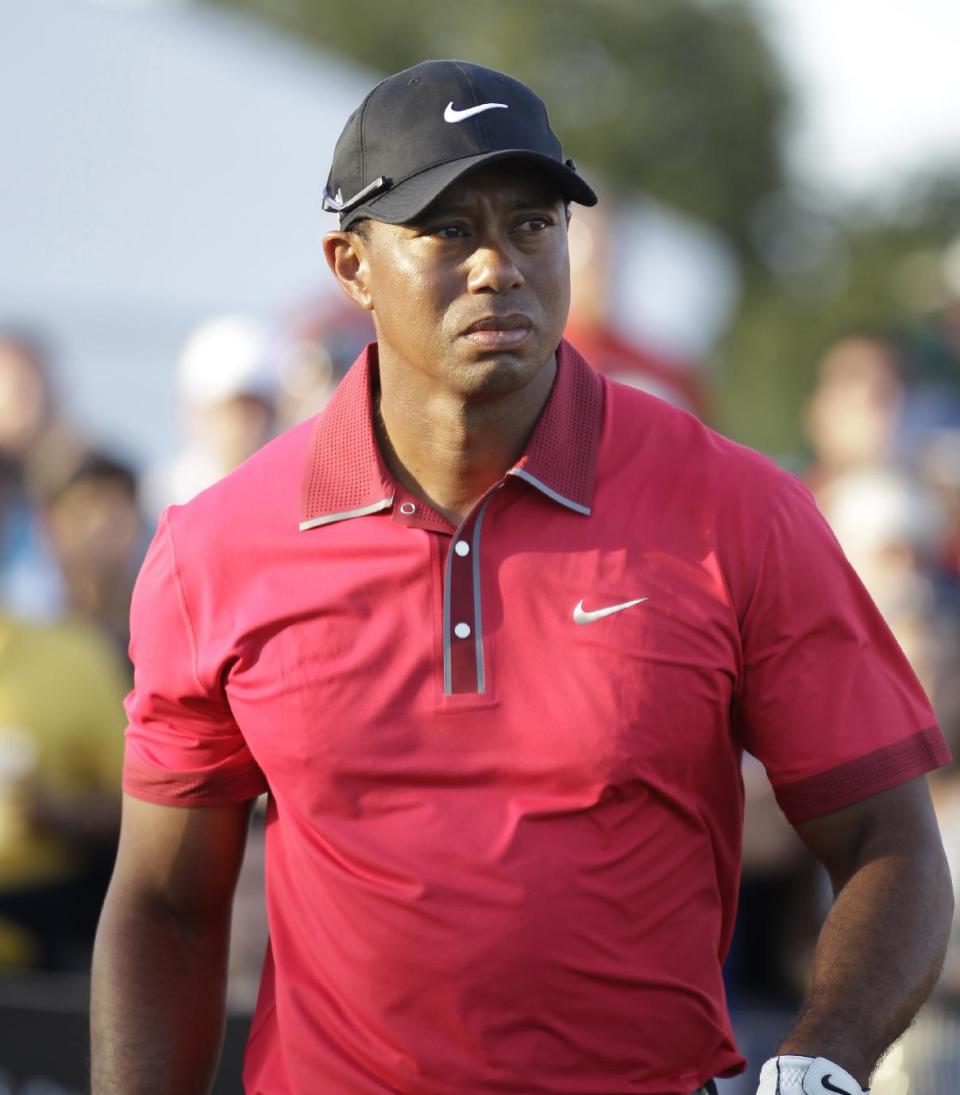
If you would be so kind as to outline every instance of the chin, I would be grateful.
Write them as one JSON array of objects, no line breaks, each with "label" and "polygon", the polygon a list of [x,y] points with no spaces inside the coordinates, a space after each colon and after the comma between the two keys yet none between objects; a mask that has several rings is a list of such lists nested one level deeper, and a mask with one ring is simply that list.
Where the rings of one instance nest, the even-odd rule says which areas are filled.
[{"label": "chin", "polygon": [[503,350],[472,354],[457,371],[465,392],[480,395],[498,395],[521,389],[530,383],[550,361],[556,344],[547,347],[546,340],[538,338],[535,345],[525,345],[515,350]]},{"label": "chin", "polygon": [[524,388],[537,374],[545,363],[514,355],[502,353],[483,358],[465,367],[461,373],[462,386],[465,394],[481,397],[501,395]]}]

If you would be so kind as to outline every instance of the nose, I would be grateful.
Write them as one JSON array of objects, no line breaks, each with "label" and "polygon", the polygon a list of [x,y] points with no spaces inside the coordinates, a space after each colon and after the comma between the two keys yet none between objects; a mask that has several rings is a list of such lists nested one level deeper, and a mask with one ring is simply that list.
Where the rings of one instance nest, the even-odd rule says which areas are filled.
[{"label": "nose", "polygon": [[521,272],[517,265],[508,242],[497,240],[489,240],[478,245],[471,256],[468,280],[468,287],[471,292],[488,292],[501,293],[521,286],[524,280]]}]

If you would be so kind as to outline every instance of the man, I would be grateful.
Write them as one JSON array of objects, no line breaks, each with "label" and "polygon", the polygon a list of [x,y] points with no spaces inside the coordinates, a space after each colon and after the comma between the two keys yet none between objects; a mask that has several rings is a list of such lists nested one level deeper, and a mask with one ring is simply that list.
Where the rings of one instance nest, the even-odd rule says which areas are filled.
[{"label": "man", "polygon": [[268,789],[267,896],[272,936],[244,1066],[250,1095],[533,1093],[689,1095],[743,1069],[726,1014],[720,969],[734,918],[742,813],[741,748],[764,761],[785,810],[830,870],[839,895],[820,942],[809,1005],[762,1078],[761,1091],[859,1093],[882,1051],[906,1024],[936,978],[951,912],[947,873],[922,774],[948,758],[921,690],[801,487],[777,468],[647,395],[602,381],[561,338],[568,307],[567,202],[595,200],[552,134],[540,99],[512,78],[461,62],[426,62],[380,83],[348,122],[336,149],[326,198],[341,224],[324,238],[325,256],[346,295],[372,313],[379,339],[353,367],[322,416],[280,437],[221,484],[164,517],[140,579],[132,613],[137,681],[128,706],[125,820],[116,874],[102,917],[94,975],[94,1090],[97,1095],[206,1092],[220,1039],[229,906],[252,798]]}]

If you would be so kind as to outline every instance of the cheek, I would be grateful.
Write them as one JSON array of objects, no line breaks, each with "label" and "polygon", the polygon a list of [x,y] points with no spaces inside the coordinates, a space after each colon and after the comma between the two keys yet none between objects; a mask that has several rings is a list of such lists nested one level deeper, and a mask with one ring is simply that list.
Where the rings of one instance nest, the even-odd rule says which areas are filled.
[{"label": "cheek", "polygon": [[393,344],[429,341],[439,333],[445,315],[455,295],[448,281],[440,278],[412,263],[394,263],[387,276],[380,276],[373,283],[373,302],[374,318],[382,335]]},{"label": "cheek", "polygon": [[565,255],[561,267],[561,271],[557,281],[557,286],[555,294],[556,310],[561,326],[565,325],[570,305],[571,291],[569,263]]},{"label": "cheek", "polygon": [[570,287],[569,260],[565,247],[560,251],[544,258],[536,265],[533,275],[533,283],[552,334],[555,327],[560,333],[565,325],[570,303]]}]

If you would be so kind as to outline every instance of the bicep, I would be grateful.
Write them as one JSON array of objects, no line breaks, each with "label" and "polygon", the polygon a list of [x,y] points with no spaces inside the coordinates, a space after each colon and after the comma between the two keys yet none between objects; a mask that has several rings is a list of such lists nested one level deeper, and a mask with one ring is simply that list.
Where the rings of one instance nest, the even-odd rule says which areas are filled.
[{"label": "bicep", "polygon": [[178,916],[197,918],[222,916],[229,907],[242,861],[254,799],[224,805],[191,807],[158,805],[125,794],[117,861],[111,886],[111,899],[151,902],[162,905]]},{"label": "bicep", "polygon": [[926,779],[919,777],[864,799],[854,805],[799,823],[795,827],[798,834],[830,874],[835,890],[839,890],[857,868],[881,856],[898,855],[943,857],[942,845]]}]

